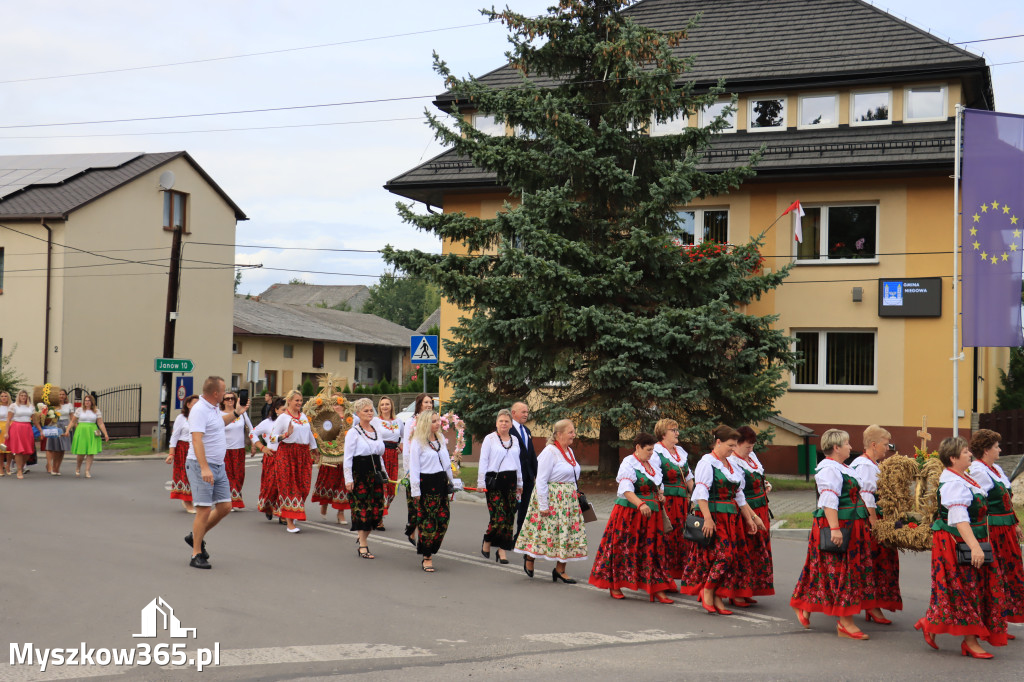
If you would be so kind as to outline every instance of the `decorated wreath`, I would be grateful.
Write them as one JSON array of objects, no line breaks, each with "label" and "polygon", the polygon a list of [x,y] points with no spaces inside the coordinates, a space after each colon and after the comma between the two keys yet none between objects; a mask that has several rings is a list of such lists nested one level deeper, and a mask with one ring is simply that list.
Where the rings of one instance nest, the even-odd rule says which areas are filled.
[{"label": "decorated wreath", "polygon": [[931,525],[936,516],[938,504],[937,490],[939,478],[944,468],[936,453],[918,449],[914,458],[898,455],[889,456],[879,465],[878,492],[879,502],[883,515],[876,523],[873,532],[878,541],[887,546],[901,550],[918,552],[930,550],[932,546],[932,534]]},{"label": "decorated wreath", "polygon": [[343,397],[337,393],[336,386],[345,385],[346,380],[337,378],[331,374],[327,374],[320,378],[321,392],[307,400],[303,407],[303,412],[309,418],[313,434],[317,441],[320,464],[337,466],[343,464],[345,435],[354,422],[350,404]]}]

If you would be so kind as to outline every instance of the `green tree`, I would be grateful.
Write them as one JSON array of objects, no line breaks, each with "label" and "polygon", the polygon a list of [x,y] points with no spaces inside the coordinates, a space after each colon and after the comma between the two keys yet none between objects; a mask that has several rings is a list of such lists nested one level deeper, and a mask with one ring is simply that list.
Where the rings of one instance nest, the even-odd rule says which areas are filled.
[{"label": "green tree", "polygon": [[599,430],[601,471],[616,471],[621,432],[651,427],[660,416],[680,421],[683,440],[705,442],[716,423],[746,424],[772,414],[774,400],[784,393],[783,370],[793,364],[788,338],[772,327],[773,318],[746,314],[741,307],[781,283],[788,270],[765,274],[760,270],[760,237],[735,247],[706,242],[693,250],[680,247],[678,209],[695,199],[723,194],[754,173],[746,166],[709,173],[698,169],[704,154],[727,123],[720,115],[711,125],[664,136],[648,136],[644,132],[652,118],[661,122],[711,105],[723,91],[722,84],[699,96],[684,76],[693,59],[673,53],[694,23],[668,34],[636,24],[623,10],[631,2],[564,0],[537,19],[505,11],[483,10],[484,15],[509,27],[511,64],[522,76],[516,87],[494,90],[474,78],[457,79],[435,54],[434,67],[458,102],[509,123],[516,135],[490,137],[455,115],[448,126],[437,115],[426,115],[437,139],[490,172],[520,201],[488,220],[453,212],[421,215],[399,203],[402,219],[420,229],[469,247],[471,256],[385,249],[385,260],[405,273],[435,283],[447,299],[474,314],[460,318],[445,346],[450,359],[439,372],[454,389],[452,406],[476,433],[492,428],[495,410],[537,391],[544,400],[533,416],[544,424],[567,416],[583,431]]},{"label": "green tree", "polygon": [[307,379],[301,383],[300,391],[304,397],[310,397],[316,395],[317,391],[314,386],[311,380]]},{"label": "green tree", "polygon": [[1024,348],[1011,348],[1008,371],[999,370],[1001,382],[996,392],[996,402],[992,411],[1024,409]]},{"label": "green tree", "polygon": [[233,293],[237,295],[238,294],[238,290],[242,280],[242,269],[236,269],[234,279],[234,286]]},{"label": "green tree", "polygon": [[373,314],[410,329],[416,329],[440,305],[440,290],[436,285],[419,278],[410,278],[399,276],[392,270],[382,274],[377,284],[369,286],[369,296],[362,306],[362,313]]},{"label": "green tree", "polygon": [[17,392],[25,386],[26,380],[12,365],[12,361],[14,354],[17,349],[16,343],[6,355],[0,355],[0,391],[5,391],[9,393],[13,403],[16,397]]},{"label": "green tree", "polygon": [[315,307],[326,309],[331,309],[341,311],[351,311],[352,309],[351,304],[347,301],[342,301],[334,305],[329,305],[324,299],[320,302],[312,305]]}]

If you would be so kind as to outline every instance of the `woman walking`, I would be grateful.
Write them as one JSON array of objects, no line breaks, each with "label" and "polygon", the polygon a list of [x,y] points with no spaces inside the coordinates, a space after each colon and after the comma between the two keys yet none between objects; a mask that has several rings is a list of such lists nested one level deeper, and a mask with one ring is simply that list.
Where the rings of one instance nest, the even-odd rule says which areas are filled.
[{"label": "woman walking", "polygon": [[[970,449],[974,460],[968,471],[969,475],[978,482],[987,497],[989,536],[995,561],[999,566],[1005,594],[1004,615],[1008,622],[1019,623],[1024,622],[1024,566],[1022,562],[1021,541],[1024,537],[1015,513],[1012,498],[1012,484],[1002,468],[996,462],[1001,454],[1000,433],[986,429],[980,429],[972,435]],[[1013,635],[1007,633],[1007,639],[1016,639]]]},{"label": "woman walking", "polygon": [[60,468],[65,455],[71,448],[71,437],[64,434],[70,422],[73,406],[68,399],[68,393],[63,389],[59,389],[58,406],[52,408],[56,413],[58,420],[56,426],[59,430],[59,435],[44,438],[46,457],[48,464],[47,468],[52,476],[61,476]]},{"label": "woman walking", "polygon": [[678,443],[678,422],[670,419],[663,419],[656,422],[654,436],[658,441],[654,446],[651,463],[661,471],[665,499],[662,503],[673,529],[663,537],[664,568],[673,579],[680,579],[689,557],[691,543],[682,538],[688,509],[690,496],[694,486],[694,478],[688,464],[688,453]]},{"label": "woman walking", "polygon": [[666,596],[665,591],[677,592],[676,587],[665,566],[663,518],[659,504],[666,500],[661,490],[662,474],[660,468],[651,464],[656,437],[647,433],[640,433],[634,440],[634,453],[623,460],[617,473],[618,495],[600,543],[589,580],[590,584],[609,590],[613,599],[624,599],[622,588],[647,592],[651,602],[674,603]]},{"label": "woman walking", "polygon": [[508,564],[507,553],[514,548],[514,529],[518,497],[522,494],[523,484],[518,440],[510,433],[512,426],[511,411],[502,408],[497,414],[495,431],[485,437],[481,446],[478,472],[477,489],[485,494],[489,515],[489,525],[483,537],[481,552],[484,557],[489,559],[492,547],[497,546],[496,561],[502,564]]},{"label": "woman walking", "polygon": [[346,434],[344,450],[344,472],[351,508],[351,529],[358,534],[358,555],[366,560],[376,558],[368,549],[368,536],[382,523],[384,507],[384,467],[381,459],[384,452],[384,443],[379,429],[374,427],[373,405],[371,399],[363,398],[353,402],[353,411],[358,420]]},{"label": "woman walking", "polygon": [[[311,500],[315,504],[320,503],[320,513],[322,521],[327,522],[327,508],[331,507],[336,510],[336,522],[340,525],[345,523],[345,511],[351,508],[349,500],[343,466],[338,464],[327,464],[321,459],[318,468],[318,475],[315,483]],[[345,419],[344,406],[335,406],[335,411],[340,419]]]},{"label": "woman walking", "polygon": [[311,451],[318,447],[308,417],[302,412],[303,396],[298,390],[291,390],[286,397],[286,409],[275,421],[272,434],[278,441],[274,476],[277,487],[277,514],[285,521],[288,533],[300,533],[295,521],[306,521],[305,502],[310,490],[312,463]]},{"label": "woman walking", "polygon": [[[389,508],[396,496],[396,483],[399,479],[399,457],[402,440],[402,423],[396,418],[394,405],[390,397],[384,396],[379,399],[377,406],[377,420],[376,424],[380,426],[385,448],[383,458],[387,479],[385,486],[385,508],[384,515],[387,516]],[[382,531],[386,529],[382,525],[376,529]]]},{"label": "woman walking", "polygon": [[730,599],[731,604],[744,609],[758,602],[752,596],[766,596],[774,594],[773,561],[769,528],[770,522],[767,493],[772,489],[765,476],[765,470],[753,450],[757,436],[751,427],[743,426],[738,431],[737,447],[729,461],[739,467],[744,476],[744,496],[748,506],[761,521],[763,526],[756,533],[744,535],[745,545],[740,552],[743,569],[752,597],[740,597]]},{"label": "woman walking", "polygon": [[13,461],[13,455],[9,453],[5,444],[8,428],[8,419],[11,406],[11,401],[10,394],[6,391],[0,391],[0,477],[10,474],[10,462]]},{"label": "woman walking", "polygon": [[247,411],[239,415],[234,412],[238,401],[237,396],[234,392],[227,392],[224,396],[220,405],[222,412],[226,415],[230,412],[233,421],[226,424],[224,431],[226,440],[225,469],[231,490],[232,511],[236,511],[245,507],[242,492],[245,476],[245,455],[246,427],[250,433],[253,428]]},{"label": "woman walking", "polygon": [[[405,446],[402,452],[402,461],[403,477],[408,477],[409,470],[408,451],[408,445],[412,439],[412,435],[416,425],[418,415],[425,410],[433,410],[433,399],[428,393],[417,394],[414,404],[413,416],[404,423],[402,433],[402,442]],[[414,545],[412,537],[416,527],[417,510],[411,499],[411,492],[408,484],[405,490],[407,506],[407,523],[404,533]]]},{"label": "woman walking", "polygon": [[23,480],[26,462],[36,452],[33,431],[33,425],[38,425],[38,415],[30,402],[28,392],[22,389],[17,395],[15,404],[8,408],[6,445],[8,453],[14,457],[17,478]]},{"label": "woman walking", "polygon": [[172,463],[172,485],[170,493],[170,499],[179,499],[185,511],[191,514],[196,514],[192,501],[191,490],[185,468],[185,462],[191,442],[191,432],[188,421],[188,416],[192,407],[199,399],[198,395],[194,394],[187,397],[184,402],[181,411],[174,422],[170,439],[170,451],[165,463]]},{"label": "woman walking", "polygon": [[[979,482],[967,473],[971,460],[971,452],[967,440],[957,437],[943,439],[938,450],[939,458],[946,468],[940,476],[938,493],[939,503],[937,518],[932,525],[932,583],[929,607],[924,617],[916,623],[915,628],[921,630],[928,645],[938,650],[935,634],[962,636],[961,655],[984,659],[993,658],[979,644],[979,638],[987,640],[992,646],[1005,646],[1007,642],[1007,620],[1003,613],[1006,603],[998,560],[987,563],[980,543],[989,541],[989,523],[986,497]],[[961,548],[969,553],[969,563],[959,563],[958,556]]]},{"label": "woman walking", "polygon": [[[851,448],[848,432],[830,428],[821,436],[821,447],[826,458],[819,463],[815,475],[816,486],[819,494],[814,523],[810,533],[806,561],[790,602],[803,628],[810,628],[809,615],[814,611],[838,617],[837,637],[865,641],[870,637],[855,625],[853,616],[866,608],[871,608],[875,590],[875,580],[866,521],[868,515],[860,495],[860,485],[854,471],[842,463],[848,458]],[[821,551],[821,537],[827,533],[832,545],[840,547],[848,542],[846,551]]]},{"label": "woman walking", "polygon": [[278,497],[275,473],[275,459],[279,443],[277,437],[272,434],[275,421],[285,411],[285,400],[280,397],[275,397],[270,401],[267,416],[250,432],[251,448],[257,449],[263,454],[257,509],[265,514],[267,520],[272,520],[277,512]]},{"label": "woman walking", "polygon": [[709,613],[731,615],[732,611],[726,609],[723,599],[749,598],[752,594],[741,557],[746,548],[744,529],[751,534],[764,529],[762,521],[747,505],[743,489],[745,480],[742,471],[729,460],[737,445],[739,433],[731,427],[720,425],[712,433],[714,445],[711,452],[703,456],[695,469],[695,485],[692,497],[699,509],[698,515],[704,519],[704,535],[715,538],[708,547],[695,546],[691,549],[690,558],[681,578],[680,591],[685,594],[700,595],[702,607]]},{"label": "woman walking", "polygon": [[66,436],[74,431],[71,450],[76,457],[76,477],[80,476],[83,459],[85,462],[85,478],[91,478],[91,472],[94,456],[102,451],[101,438],[109,443],[109,437],[102,419],[102,415],[94,394],[86,393],[83,398],[81,407],[75,410],[70,423],[65,432]]},{"label": "woman walking", "polygon": [[417,553],[422,556],[421,569],[429,574],[435,571],[432,558],[440,548],[447,530],[450,517],[448,486],[454,481],[446,440],[441,431],[440,416],[431,410],[421,412],[409,446],[410,486],[413,504],[417,507]]},{"label": "woman walking", "polygon": [[538,456],[538,473],[525,520],[515,545],[515,551],[524,555],[524,573],[533,578],[536,558],[543,558],[557,563],[552,572],[552,580],[574,585],[577,581],[566,574],[567,561],[584,561],[587,556],[587,541],[585,524],[579,504],[578,491],[578,480],[581,469],[570,446],[577,436],[572,420],[564,419],[555,423],[551,440]]}]

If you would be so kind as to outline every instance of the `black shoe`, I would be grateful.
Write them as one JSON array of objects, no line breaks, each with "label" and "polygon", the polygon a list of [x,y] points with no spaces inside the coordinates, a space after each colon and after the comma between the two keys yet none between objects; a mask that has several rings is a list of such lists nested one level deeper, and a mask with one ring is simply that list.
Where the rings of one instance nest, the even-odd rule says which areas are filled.
[{"label": "black shoe", "polygon": [[267,511],[266,513],[265,511],[265,516],[268,521],[273,519],[273,515],[272,511]]},{"label": "black shoe", "polygon": [[574,578],[566,577],[562,574],[558,572],[556,567],[552,572],[552,581],[555,582],[560,581],[567,584],[576,584],[577,582]]},{"label": "black shoe", "polygon": [[483,548],[483,544],[482,542],[481,548],[481,552],[482,556],[488,559],[490,558],[490,551],[485,551]]},{"label": "black shoe", "polygon": [[501,558],[496,552],[495,560],[496,558],[496,563],[499,563],[505,565],[505,564],[509,564],[509,560],[505,558]]},{"label": "black shoe", "polygon": [[189,565],[195,568],[206,569],[210,569],[213,567],[202,554],[197,554],[192,557]]},{"label": "black shoe", "polygon": [[529,555],[524,555],[524,562],[523,567],[524,571],[529,577],[534,578],[534,570],[527,568],[527,563],[530,559]]},{"label": "black shoe", "polygon": [[[205,539],[202,543],[201,551],[199,555],[205,560],[209,560],[209,554],[206,548],[206,542]],[[184,541],[191,547],[193,547],[193,534],[191,531],[186,537],[185,535]]]},{"label": "black shoe", "polygon": [[414,538],[412,534],[407,534],[407,538],[411,545],[415,547],[417,546],[416,540]]}]

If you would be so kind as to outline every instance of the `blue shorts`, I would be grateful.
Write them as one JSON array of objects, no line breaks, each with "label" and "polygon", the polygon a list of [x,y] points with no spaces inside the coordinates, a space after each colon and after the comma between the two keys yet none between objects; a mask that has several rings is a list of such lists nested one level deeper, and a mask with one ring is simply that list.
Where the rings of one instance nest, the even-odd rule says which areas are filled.
[{"label": "blue shorts", "polygon": [[212,506],[225,502],[231,503],[230,487],[225,468],[223,464],[208,464],[215,480],[212,485],[202,480],[200,466],[196,459],[186,459],[186,471],[192,494],[192,501],[195,506]]}]

